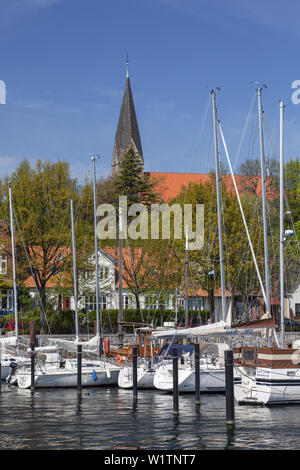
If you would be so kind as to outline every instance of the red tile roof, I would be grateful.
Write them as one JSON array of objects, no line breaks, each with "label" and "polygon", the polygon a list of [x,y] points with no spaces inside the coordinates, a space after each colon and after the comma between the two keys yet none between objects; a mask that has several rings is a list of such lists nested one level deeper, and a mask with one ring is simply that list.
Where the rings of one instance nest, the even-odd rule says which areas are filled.
[{"label": "red tile roof", "polygon": [[[168,202],[173,199],[182,191],[183,187],[187,187],[190,183],[201,184],[212,182],[211,174],[205,173],[206,174],[194,173],[179,173],[157,172],[146,172],[150,177],[150,181],[157,182],[156,189],[160,194],[165,202]],[[247,184],[250,180],[248,176],[242,175],[235,175],[236,184],[239,192],[245,192]],[[229,191],[235,192],[233,181],[231,175],[223,175],[223,180]],[[261,186],[260,177],[258,177],[257,194],[261,196]]]},{"label": "red tile roof", "polygon": [[[205,290],[200,288],[200,289],[197,290],[195,294],[197,296],[204,297],[208,297],[208,292]],[[220,297],[222,296],[221,292],[221,288],[216,288],[218,289],[214,289],[214,297]],[[225,289],[225,295],[226,297],[230,297],[231,296],[231,292],[229,290]]]}]

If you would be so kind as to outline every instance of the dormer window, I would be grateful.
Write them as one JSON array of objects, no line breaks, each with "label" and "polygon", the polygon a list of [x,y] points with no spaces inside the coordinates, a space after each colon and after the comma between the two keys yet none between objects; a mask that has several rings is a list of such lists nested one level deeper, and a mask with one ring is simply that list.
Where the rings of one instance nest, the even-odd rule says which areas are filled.
[{"label": "dormer window", "polygon": [[101,266],[99,270],[99,277],[101,280],[106,279],[108,278],[109,272],[109,268],[106,266]]}]

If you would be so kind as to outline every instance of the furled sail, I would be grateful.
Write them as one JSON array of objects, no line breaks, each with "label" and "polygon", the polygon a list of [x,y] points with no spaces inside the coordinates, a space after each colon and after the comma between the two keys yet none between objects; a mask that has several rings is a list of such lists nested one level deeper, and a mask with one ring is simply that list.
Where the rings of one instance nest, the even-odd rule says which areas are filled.
[{"label": "furled sail", "polygon": [[54,338],[49,338],[48,340],[49,344],[54,345],[59,349],[62,349],[71,352],[77,352],[77,347],[78,345],[82,345],[82,352],[94,354],[99,354],[100,342],[100,336],[94,336],[89,340],[84,342],[67,340],[66,339]]}]

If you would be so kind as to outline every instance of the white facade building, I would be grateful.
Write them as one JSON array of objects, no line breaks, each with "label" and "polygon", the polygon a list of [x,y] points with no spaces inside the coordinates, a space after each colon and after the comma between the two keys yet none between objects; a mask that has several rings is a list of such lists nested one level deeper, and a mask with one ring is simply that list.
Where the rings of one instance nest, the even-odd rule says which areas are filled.
[{"label": "white facade building", "polygon": [[[118,274],[118,264],[115,258],[105,251],[101,249],[99,253],[98,269],[100,306],[100,310],[119,309]],[[164,300],[159,300],[159,296],[152,292],[140,294],[140,306],[142,310],[169,310],[171,315],[173,314],[174,320],[182,320],[183,315],[177,312],[184,310],[185,301],[184,294],[180,289],[176,289],[164,296]],[[95,280],[94,255],[89,260],[90,269],[79,270],[78,275],[78,311],[83,311],[87,312],[96,310]],[[73,286],[69,286],[68,288],[64,288],[64,293],[60,295],[60,289],[53,287],[47,287],[47,300],[54,309],[71,310],[75,309],[73,290]],[[191,295],[189,298],[189,311],[195,311],[195,317],[198,316],[201,310],[209,310],[209,297],[205,295]],[[132,309],[136,308],[136,304],[135,297],[123,280],[123,309]],[[218,319],[221,314],[221,297],[215,296],[215,308]],[[30,294],[36,306],[39,305],[37,290],[36,288],[30,288]],[[226,300],[227,309],[231,309],[231,299],[229,296]]]}]

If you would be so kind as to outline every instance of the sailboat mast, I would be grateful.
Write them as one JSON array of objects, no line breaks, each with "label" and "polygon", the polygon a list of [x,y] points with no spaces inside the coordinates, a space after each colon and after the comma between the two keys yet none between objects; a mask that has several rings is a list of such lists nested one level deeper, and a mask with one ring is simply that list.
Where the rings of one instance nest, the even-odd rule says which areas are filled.
[{"label": "sailboat mast", "polygon": [[268,241],[267,218],[267,202],[266,198],[265,175],[265,167],[264,144],[262,116],[263,111],[262,106],[262,98],[261,94],[262,88],[257,88],[258,104],[259,127],[260,143],[261,172],[262,201],[263,221],[264,247],[265,271],[265,281],[266,303],[266,313],[269,318],[271,314],[270,293],[270,277],[269,262]]},{"label": "sailboat mast", "polygon": [[284,347],[285,334],[284,311],[284,140],[284,104],[282,100],[280,100],[280,298],[281,320],[280,318],[281,326],[281,346]]},{"label": "sailboat mast", "polygon": [[220,176],[219,153],[218,142],[217,121],[217,117],[216,98],[214,90],[212,90],[211,93],[213,105],[213,115],[214,137],[215,160],[216,182],[217,203],[218,223],[219,246],[220,266],[221,289],[222,301],[222,320],[226,322],[226,314],[225,291],[225,285],[224,262],[223,247],[222,224],[221,202],[220,181]]},{"label": "sailboat mast", "polygon": [[185,328],[189,328],[189,316],[188,309],[189,289],[188,275],[189,263],[188,251],[189,241],[189,228],[187,225],[185,228],[186,245],[185,248],[185,298]]},{"label": "sailboat mast", "polygon": [[10,222],[11,234],[12,252],[13,274],[13,289],[14,293],[13,298],[14,311],[15,319],[15,335],[17,339],[17,349],[18,347],[18,316],[17,295],[16,273],[15,252],[14,230],[13,209],[12,200],[11,183],[9,183],[9,191],[10,213]]},{"label": "sailboat mast", "polygon": [[230,159],[227,147],[222,129],[220,122],[219,123],[220,133],[222,140],[224,148],[232,178],[237,198],[245,229],[253,260],[258,278],[259,280],[260,286],[265,303],[266,301],[266,296],[264,287],[255,255],[251,239],[243,209],[237,186]]},{"label": "sailboat mast", "polygon": [[99,285],[98,262],[98,250],[97,227],[97,208],[96,185],[96,172],[95,163],[97,158],[93,156],[92,155],[91,159],[93,163],[93,185],[94,207],[94,228],[95,250],[95,266],[96,288],[96,332],[98,337],[100,334],[100,330],[99,307]]},{"label": "sailboat mast", "polygon": [[123,214],[122,207],[119,207],[119,287],[118,291],[119,295],[119,300],[118,323],[118,330],[119,344],[122,345],[123,343],[123,328],[121,323],[124,319],[123,296]]},{"label": "sailboat mast", "polygon": [[73,262],[73,273],[74,295],[75,317],[75,326],[76,340],[77,342],[79,337],[78,320],[78,304],[77,285],[76,264],[76,256],[75,237],[74,226],[73,205],[73,201],[74,200],[70,199],[71,222],[72,236],[72,240]]}]

